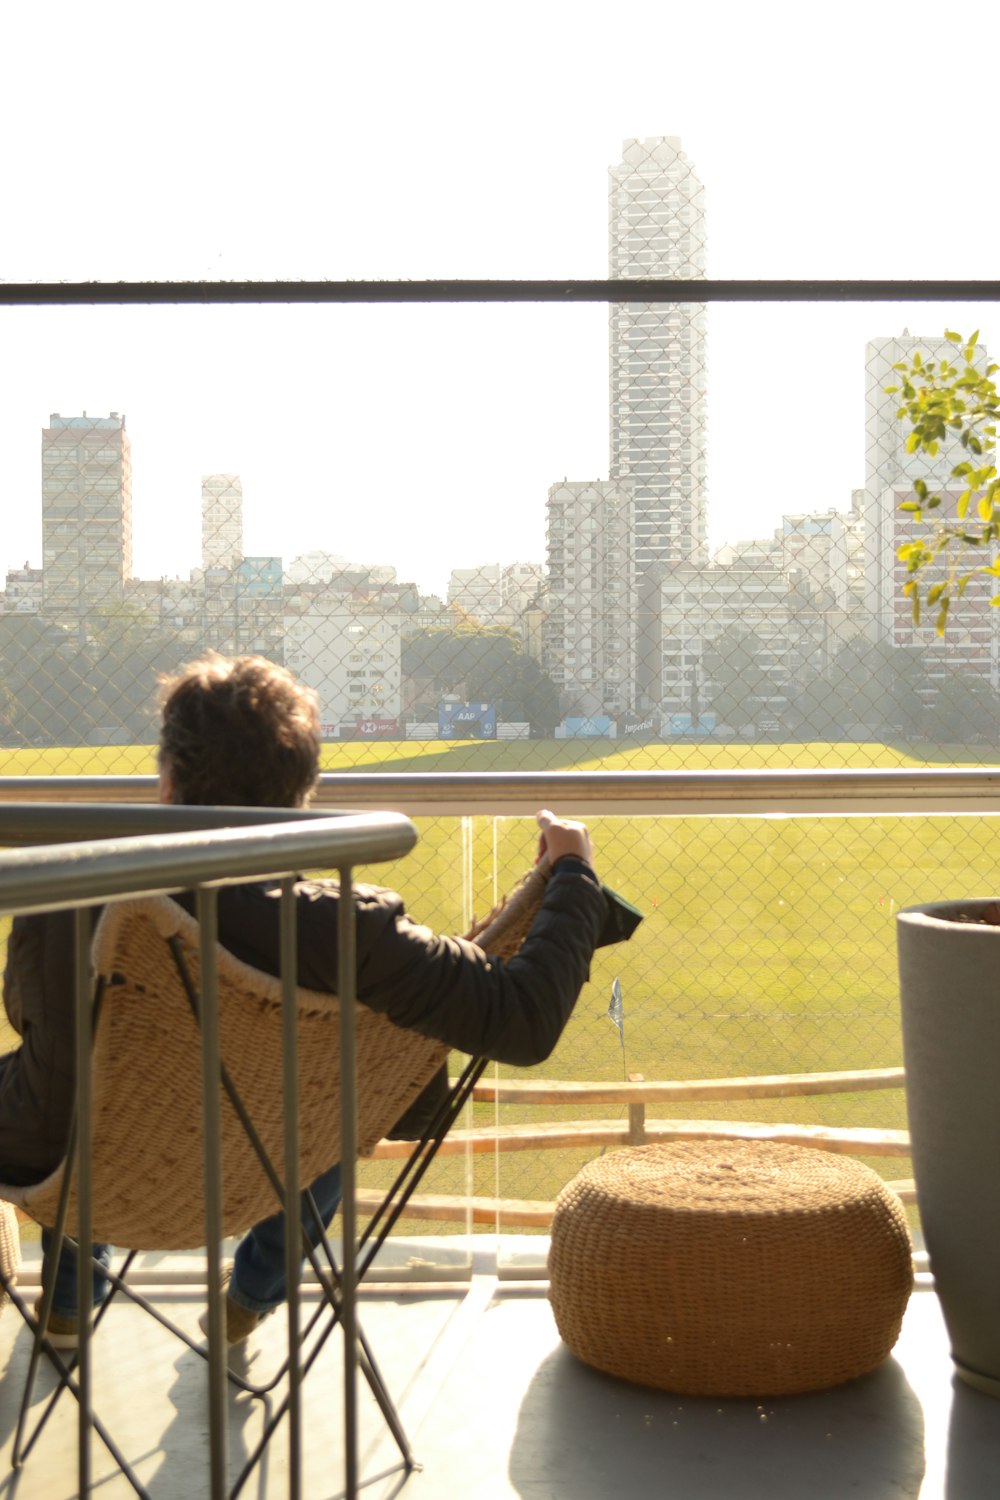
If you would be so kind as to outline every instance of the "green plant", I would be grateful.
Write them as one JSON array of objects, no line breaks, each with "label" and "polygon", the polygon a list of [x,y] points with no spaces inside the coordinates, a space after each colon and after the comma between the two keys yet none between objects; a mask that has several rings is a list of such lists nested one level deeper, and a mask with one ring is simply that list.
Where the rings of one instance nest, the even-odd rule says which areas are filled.
[{"label": "green plant", "polygon": [[[914,481],[914,497],[900,506],[928,527],[927,535],[901,545],[897,552],[909,575],[903,590],[912,601],[914,623],[919,625],[922,600],[937,611],[936,633],[944,635],[951,600],[961,597],[972,577],[979,572],[1000,580],[1000,562],[992,552],[988,563],[970,564],[969,552],[1000,544],[1000,480],[990,454],[995,454],[1000,398],[993,378],[1000,368],[996,363],[976,367],[978,332],[967,338],[946,329],[945,340],[956,346],[961,362],[925,360],[918,351],[892,367],[902,375],[901,383],[883,388],[903,398],[896,417],[911,424],[905,451],[936,457],[943,443],[959,443],[967,456],[952,468],[950,477],[961,485],[953,516],[932,514],[940,509],[943,495],[931,493],[925,479]],[[944,576],[928,584],[926,571],[940,560]],[[989,603],[1000,606],[1000,592]]]}]

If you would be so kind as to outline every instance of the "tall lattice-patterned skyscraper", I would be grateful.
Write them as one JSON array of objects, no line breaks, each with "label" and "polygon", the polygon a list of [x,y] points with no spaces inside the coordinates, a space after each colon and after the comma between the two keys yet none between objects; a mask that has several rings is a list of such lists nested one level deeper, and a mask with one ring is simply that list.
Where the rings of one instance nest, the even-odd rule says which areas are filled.
[{"label": "tall lattice-patterned skyscraper", "polygon": [[83,415],[66,418],[54,413],[42,435],[43,612],[49,620],[74,628],[119,606],[132,571],[132,511],[130,446],[123,417],[114,412],[104,419]]},{"label": "tall lattice-patterned skyscraper", "polygon": [[[640,572],[654,564],[706,559],[706,337],[704,304],[612,304],[610,316],[610,479],[629,483],[634,499],[634,563]],[[675,136],[625,141],[622,162],[610,169],[610,277],[703,277],[705,273],[704,188]]]},{"label": "tall lattice-patterned skyscraper", "polygon": [[233,474],[214,474],[202,477],[202,558],[204,568],[235,568],[243,557],[243,497],[240,476]]}]

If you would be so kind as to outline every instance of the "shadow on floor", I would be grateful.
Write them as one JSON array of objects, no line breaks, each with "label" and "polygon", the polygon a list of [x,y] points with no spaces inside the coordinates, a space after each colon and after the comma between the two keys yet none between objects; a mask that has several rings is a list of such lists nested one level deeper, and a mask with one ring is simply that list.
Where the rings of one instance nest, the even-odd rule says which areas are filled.
[{"label": "shadow on floor", "polygon": [[970,1387],[955,1377],[948,1440],[945,1500],[983,1500],[983,1497],[1000,1495],[1000,1401]]},{"label": "shadow on floor", "polygon": [[[540,1365],[522,1404],[510,1455],[509,1476],[514,1491],[529,1500],[555,1493],[545,1481],[558,1482],[559,1492],[579,1500],[608,1500],[609,1496],[667,1495],[680,1500],[804,1500],[803,1483],[808,1482],[808,1500],[896,1500],[919,1496],[924,1469],[924,1427],[921,1407],[894,1358],[866,1377],[832,1391],[759,1402],[682,1397],[630,1385],[585,1367],[564,1349],[558,1349]],[[948,1490],[949,1500],[971,1500],[998,1491],[996,1486]]]}]

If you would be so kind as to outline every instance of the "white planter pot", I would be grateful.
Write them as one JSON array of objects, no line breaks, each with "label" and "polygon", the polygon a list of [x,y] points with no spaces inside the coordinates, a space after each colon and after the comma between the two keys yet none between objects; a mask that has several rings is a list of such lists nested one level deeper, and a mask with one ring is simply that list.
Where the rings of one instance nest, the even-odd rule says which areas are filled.
[{"label": "white planter pot", "polygon": [[1000,928],[975,919],[996,901],[972,900],[908,908],[897,915],[897,929],[907,1101],[915,1182],[923,1232],[958,1375],[976,1387],[1000,1398]]}]

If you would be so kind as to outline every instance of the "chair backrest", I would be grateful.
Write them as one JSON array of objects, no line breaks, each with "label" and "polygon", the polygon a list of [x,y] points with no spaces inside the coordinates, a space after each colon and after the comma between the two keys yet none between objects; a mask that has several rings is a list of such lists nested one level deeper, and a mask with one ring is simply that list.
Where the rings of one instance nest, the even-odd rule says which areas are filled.
[{"label": "chair backrest", "polygon": [[[94,971],[106,981],[93,1037],[93,1238],[139,1250],[193,1248],[205,1243],[200,1035],[169,944],[175,938],[196,989],[201,985],[198,923],[166,896],[110,904],[102,915],[93,942]],[[281,982],[239,961],[220,946],[217,953],[221,1057],[272,1162],[283,1177]],[[401,1028],[359,1004],[357,1008],[358,1141],[361,1154],[370,1152],[440,1067],[449,1048]],[[339,1001],[329,994],[297,990],[301,1182],[306,1185],[340,1159]],[[277,1201],[228,1098],[222,1093],[224,1234],[237,1234],[277,1209]],[[53,1223],[65,1164],[18,1198],[41,1223]],[[66,1228],[75,1233],[75,1189]]]}]

